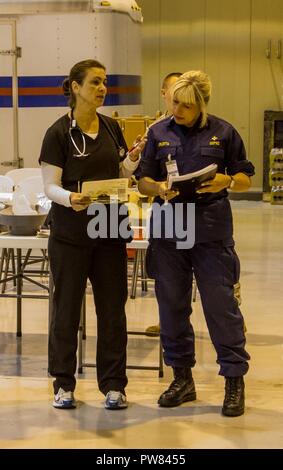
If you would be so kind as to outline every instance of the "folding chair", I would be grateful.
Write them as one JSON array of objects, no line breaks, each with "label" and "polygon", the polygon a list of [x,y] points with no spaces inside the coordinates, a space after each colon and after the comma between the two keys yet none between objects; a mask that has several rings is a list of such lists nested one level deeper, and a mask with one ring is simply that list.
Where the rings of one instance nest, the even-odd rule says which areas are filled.
[{"label": "folding chair", "polygon": [[26,178],[33,176],[40,176],[41,174],[41,168],[19,168],[8,171],[5,176],[7,176],[13,180],[15,186],[21,181]]}]

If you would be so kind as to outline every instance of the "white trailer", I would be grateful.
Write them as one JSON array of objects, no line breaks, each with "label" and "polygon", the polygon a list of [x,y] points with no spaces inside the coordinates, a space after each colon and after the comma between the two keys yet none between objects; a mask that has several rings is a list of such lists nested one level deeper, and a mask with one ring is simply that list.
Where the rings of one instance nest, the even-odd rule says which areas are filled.
[{"label": "white trailer", "polygon": [[99,111],[109,115],[113,110],[117,110],[121,116],[142,112],[141,99],[141,34],[142,12],[134,0],[116,0],[102,1],[90,0],[70,1],[0,0],[0,173],[4,173],[13,167],[36,167],[43,136],[48,126],[67,111],[67,99],[63,96],[61,85],[70,68],[78,61],[89,58],[97,59],[106,66],[108,78],[108,94],[104,106]]}]

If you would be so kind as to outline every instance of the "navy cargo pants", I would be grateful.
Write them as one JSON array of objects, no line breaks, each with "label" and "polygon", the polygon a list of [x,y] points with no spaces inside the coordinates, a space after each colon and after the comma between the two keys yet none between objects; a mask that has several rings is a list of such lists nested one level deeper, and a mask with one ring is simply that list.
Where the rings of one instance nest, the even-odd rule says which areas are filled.
[{"label": "navy cargo pants", "polygon": [[189,319],[192,312],[191,303],[193,272],[195,277],[200,294],[204,313],[210,336],[217,353],[217,362],[220,366],[220,375],[232,377],[244,375],[248,369],[249,354],[245,350],[244,320],[234,293],[234,286],[239,280],[240,265],[238,257],[230,241],[227,247],[224,241],[198,243],[191,249],[176,249],[176,243],[164,240],[152,240],[148,248],[146,261],[148,275],[155,280],[155,290],[159,308],[161,331],[161,339],[164,351],[164,359],[166,364],[175,367],[193,367],[195,363],[194,331]]}]

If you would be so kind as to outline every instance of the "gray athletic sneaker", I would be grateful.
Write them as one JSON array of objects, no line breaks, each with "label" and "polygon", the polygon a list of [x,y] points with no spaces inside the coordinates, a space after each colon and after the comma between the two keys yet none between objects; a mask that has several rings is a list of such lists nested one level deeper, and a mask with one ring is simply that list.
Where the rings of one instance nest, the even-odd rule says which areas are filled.
[{"label": "gray athletic sneaker", "polygon": [[114,410],[127,408],[128,406],[127,400],[125,395],[122,392],[118,391],[109,391],[106,396],[105,401],[105,408],[108,409]]},{"label": "gray athletic sneaker", "polygon": [[65,389],[59,388],[58,392],[54,396],[53,407],[57,408],[66,409],[71,409],[76,408],[76,403],[73,392],[71,391],[67,391],[63,390]]}]

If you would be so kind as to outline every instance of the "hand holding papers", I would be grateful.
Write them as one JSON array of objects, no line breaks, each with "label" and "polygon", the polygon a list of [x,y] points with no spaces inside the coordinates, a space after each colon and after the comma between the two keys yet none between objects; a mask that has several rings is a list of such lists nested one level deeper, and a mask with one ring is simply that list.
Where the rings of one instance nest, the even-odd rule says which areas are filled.
[{"label": "hand holding papers", "polygon": [[90,197],[93,202],[97,202],[107,204],[107,203],[118,202],[120,203],[127,202],[128,198],[128,178],[119,178],[115,179],[101,180],[89,181],[83,182],[82,187],[82,194]]},{"label": "hand holding papers", "polygon": [[216,164],[212,164],[204,168],[195,172],[190,173],[183,175],[168,175],[168,189],[171,189],[179,191],[180,197],[185,200],[192,196],[201,185],[204,182],[214,178],[216,174],[218,168]]}]

